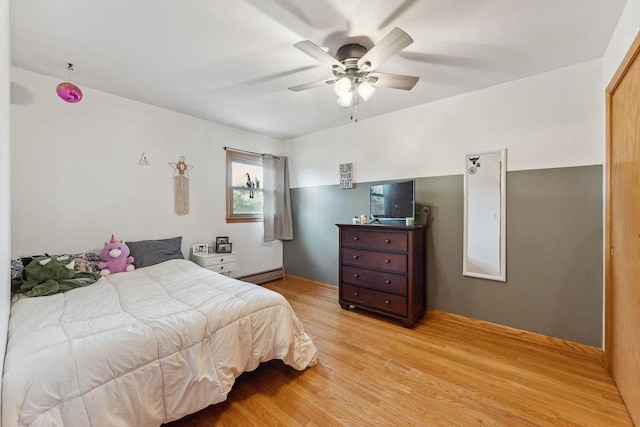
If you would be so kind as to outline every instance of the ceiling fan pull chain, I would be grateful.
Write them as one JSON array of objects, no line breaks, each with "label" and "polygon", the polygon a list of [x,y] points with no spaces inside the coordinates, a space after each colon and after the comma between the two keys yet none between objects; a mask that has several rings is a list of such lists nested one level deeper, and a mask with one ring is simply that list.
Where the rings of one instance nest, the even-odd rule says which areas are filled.
[{"label": "ceiling fan pull chain", "polygon": [[352,107],[351,120],[355,123],[359,122],[358,121],[357,112],[357,107],[359,103],[359,99],[358,95],[357,90],[354,90],[354,94],[355,98],[353,105],[352,103]]}]

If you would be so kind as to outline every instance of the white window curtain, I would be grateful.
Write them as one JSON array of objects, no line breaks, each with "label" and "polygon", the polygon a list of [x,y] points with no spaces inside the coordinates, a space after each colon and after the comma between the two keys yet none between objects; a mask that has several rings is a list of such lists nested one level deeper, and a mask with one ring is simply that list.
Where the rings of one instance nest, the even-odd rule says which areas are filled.
[{"label": "white window curtain", "polygon": [[269,155],[264,155],[263,160],[263,174],[264,226],[264,241],[267,242],[277,239],[282,240],[293,240],[293,231],[289,182],[287,162],[287,157],[276,157]]}]

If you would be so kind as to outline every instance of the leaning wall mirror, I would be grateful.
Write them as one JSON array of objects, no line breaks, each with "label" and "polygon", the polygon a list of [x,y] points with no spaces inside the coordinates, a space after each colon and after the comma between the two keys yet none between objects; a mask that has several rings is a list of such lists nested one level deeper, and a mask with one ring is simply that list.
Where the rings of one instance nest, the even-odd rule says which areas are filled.
[{"label": "leaning wall mirror", "polygon": [[465,156],[464,194],[464,224],[463,275],[468,276],[501,281],[506,281],[506,149],[496,151],[471,153]]}]

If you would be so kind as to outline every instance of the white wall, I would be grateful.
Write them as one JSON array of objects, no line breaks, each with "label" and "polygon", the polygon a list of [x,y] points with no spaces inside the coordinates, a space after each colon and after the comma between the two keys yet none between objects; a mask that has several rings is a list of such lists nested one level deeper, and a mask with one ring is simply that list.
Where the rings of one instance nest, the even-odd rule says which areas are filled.
[{"label": "white wall", "polygon": [[603,57],[603,82],[605,88],[608,85],[619,66],[640,29],[640,0],[627,0],[627,3]]},{"label": "white wall", "polygon": [[[0,322],[0,370],[2,369],[6,345],[10,303],[10,273],[9,266],[11,237],[10,232],[10,110],[9,102],[10,96],[10,80],[9,76],[10,66],[9,19],[9,0],[0,0],[0,258],[1,262],[0,275]],[[2,378],[0,374],[0,391],[2,387]]]},{"label": "white wall", "polygon": [[[183,252],[187,257],[192,244],[200,242],[210,243],[218,236],[229,236],[234,250],[239,253],[240,267],[235,276],[259,272],[282,266],[282,242],[264,244],[262,223],[225,224],[226,158],[223,146],[282,154],[283,144],[278,140],[198,119],[87,88],[83,88],[84,98],[79,104],[68,104],[56,97],[57,80],[21,69],[12,68],[12,155],[12,239],[11,252],[12,257],[39,253],[80,252],[99,249],[112,233],[129,241],[183,236]],[[173,197],[173,172],[168,162],[177,162],[182,154],[193,168],[190,172],[190,215],[179,217],[174,214]],[[148,155],[151,166],[141,166],[137,163],[143,151]]]},{"label": "white wall", "polygon": [[[598,59],[508,83],[403,110],[340,127],[287,140],[287,154],[290,160],[291,187],[302,187],[339,183],[339,163],[354,163],[354,182],[463,174],[464,154],[474,151],[508,148],[508,170],[524,170],[598,164],[603,164],[602,137],[604,130],[604,107],[602,91],[602,61]],[[368,102],[377,102],[375,96]]]}]

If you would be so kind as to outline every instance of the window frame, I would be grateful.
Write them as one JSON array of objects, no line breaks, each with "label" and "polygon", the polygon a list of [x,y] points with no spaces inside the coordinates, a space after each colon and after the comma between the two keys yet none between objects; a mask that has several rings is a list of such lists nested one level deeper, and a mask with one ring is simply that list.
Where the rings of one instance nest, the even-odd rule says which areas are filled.
[{"label": "window frame", "polygon": [[[226,190],[226,222],[229,223],[252,222],[262,222],[264,219],[264,212],[257,214],[237,214],[233,212],[233,196],[232,175],[232,163],[239,160],[242,162],[261,166],[263,165],[262,156],[254,154],[239,152],[238,151],[226,150],[226,171],[227,175]],[[254,189],[254,191],[258,191],[263,192],[263,188]]]}]

